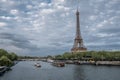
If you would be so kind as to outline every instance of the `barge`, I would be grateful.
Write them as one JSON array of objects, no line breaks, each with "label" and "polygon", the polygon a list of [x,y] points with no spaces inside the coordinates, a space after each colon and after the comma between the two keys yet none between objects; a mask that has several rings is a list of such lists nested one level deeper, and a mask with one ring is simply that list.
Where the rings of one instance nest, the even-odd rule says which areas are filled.
[{"label": "barge", "polygon": [[58,67],[65,67],[65,63],[63,62],[53,62],[52,65]]}]

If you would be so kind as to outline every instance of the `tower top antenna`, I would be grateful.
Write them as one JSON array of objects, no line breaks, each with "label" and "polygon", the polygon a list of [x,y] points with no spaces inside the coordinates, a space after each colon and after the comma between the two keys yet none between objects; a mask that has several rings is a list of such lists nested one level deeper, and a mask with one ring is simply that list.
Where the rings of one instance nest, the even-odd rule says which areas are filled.
[{"label": "tower top antenna", "polygon": [[81,0],[77,0],[77,12],[79,8],[79,1]]}]

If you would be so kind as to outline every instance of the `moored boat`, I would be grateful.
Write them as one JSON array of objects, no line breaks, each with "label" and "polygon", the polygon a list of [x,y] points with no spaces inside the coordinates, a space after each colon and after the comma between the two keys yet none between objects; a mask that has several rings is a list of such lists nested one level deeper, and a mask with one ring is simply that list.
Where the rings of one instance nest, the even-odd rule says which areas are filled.
[{"label": "moored boat", "polygon": [[1,75],[7,70],[6,66],[0,66],[0,75]]},{"label": "moored boat", "polygon": [[54,62],[51,64],[57,67],[64,67],[65,65],[65,63],[63,62]]},{"label": "moored boat", "polygon": [[66,60],[65,63],[68,64],[74,64],[74,61],[70,60]]},{"label": "moored boat", "polygon": [[52,63],[55,61],[51,59],[47,59],[47,62]]}]

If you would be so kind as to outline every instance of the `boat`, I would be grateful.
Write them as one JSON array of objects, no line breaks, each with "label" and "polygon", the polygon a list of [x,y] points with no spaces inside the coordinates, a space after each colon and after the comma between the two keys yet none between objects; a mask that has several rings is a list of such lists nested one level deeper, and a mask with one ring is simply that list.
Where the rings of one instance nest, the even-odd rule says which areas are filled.
[{"label": "boat", "polygon": [[57,67],[65,67],[65,63],[63,62],[54,62],[51,64]]},{"label": "boat", "polygon": [[53,63],[55,61],[53,60],[48,58],[47,61],[49,63]]},{"label": "boat", "polygon": [[68,64],[74,64],[74,61],[70,60],[66,60],[65,63]]},{"label": "boat", "polygon": [[40,67],[41,67],[40,63],[35,63],[35,65],[33,66]]},{"label": "boat", "polygon": [[0,66],[0,75],[1,75],[5,73],[7,69],[6,66]]}]

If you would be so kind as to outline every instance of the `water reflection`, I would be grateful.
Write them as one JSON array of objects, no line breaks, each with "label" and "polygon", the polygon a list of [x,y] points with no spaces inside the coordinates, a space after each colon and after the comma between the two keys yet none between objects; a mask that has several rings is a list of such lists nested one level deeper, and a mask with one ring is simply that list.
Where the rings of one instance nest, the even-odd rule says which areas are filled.
[{"label": "water reflection", "polygon": [[67,65],[66,63],[66,66],[61,68],[62,67],[56,67],[51,65],[51,64],[43,62],[41,62],[39,63],[43,66],[40,68],[36,68],[33,64],[37,62],[28,61],[24,61],[26,62],[20,62],[16,65],[14,66],[12,70],[6,73],[2,76],[1,75],[0,80],[119,80],[120,78],[119,74],[120,72],[120,68],[118,67],[110,67],[100,66],[83,65]]},{"label": "water reflection", "polygon": [[74,67],[74,80],[85,80],[84,68],[82,66],[78,65],[77,65],[75,66]]}]

